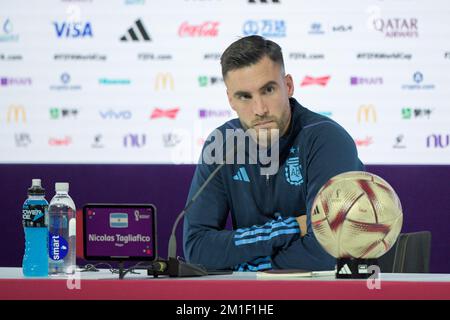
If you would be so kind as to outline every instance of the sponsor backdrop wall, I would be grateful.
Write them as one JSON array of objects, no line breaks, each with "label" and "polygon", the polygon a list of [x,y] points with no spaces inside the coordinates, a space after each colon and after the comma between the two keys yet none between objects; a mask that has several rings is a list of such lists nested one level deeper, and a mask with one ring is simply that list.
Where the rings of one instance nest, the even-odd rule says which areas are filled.
[{"label": "sponsor backdrop wall", "polygon": [[294,76],[295,97],[305,106],[337,121],[347,129],[357,144],[360,157],[369,169],[385,178],[397,189],[405,208],[405,231],[431,230],[433,234],[432,272],[450,272],[450,204],[450,44],[450,4],[446,1],[384,0],[310,1],[288,0],[170,0],[166,1],[134,0],[26,1],[0,2],[0,183],[6,202],[2,205],[0,243],[8,243],[8,255],[0,257],[0,265],[20,265],[23,248],[23,236],[20,223],[20,208],[32,178],[41,177],[51,199],[54,181],[66,180],[71,183],[71,192],[79,208],[86,202],[155,202],[159,207],[160,254],[165,255],[168,233],[175,216],[183,207],[193,170],[205,138],[215,127],[236,116],[228,104],[220,68],[220,53],[233,41],[245,35],[260,34],[282,45],[287,72]]}]

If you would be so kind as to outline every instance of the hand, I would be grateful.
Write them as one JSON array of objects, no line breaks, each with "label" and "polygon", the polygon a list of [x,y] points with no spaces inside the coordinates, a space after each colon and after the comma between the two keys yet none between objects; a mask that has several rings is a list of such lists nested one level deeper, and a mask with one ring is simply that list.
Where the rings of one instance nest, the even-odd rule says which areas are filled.
[{"label": "hand", "polygon": [[305,215],[301,215],[303,216],[296,217],[296,219],[299,225],[301,236],[302,237],[306,235],[307,225],[307,216]]}]

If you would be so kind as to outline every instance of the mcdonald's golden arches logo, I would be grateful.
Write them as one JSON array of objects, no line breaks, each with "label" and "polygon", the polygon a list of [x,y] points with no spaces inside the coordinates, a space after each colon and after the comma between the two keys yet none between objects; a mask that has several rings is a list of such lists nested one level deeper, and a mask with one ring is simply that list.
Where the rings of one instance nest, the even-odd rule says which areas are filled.
[{"label": "mcdonald's golden arches logo", "polygon": [[8,108],[7,115],[7,123],[11,123],[11,121],[15,121],[13,122],[18,123],[20,120],[22,123],[26,123],[26,111],[24,107],[20,105],[12,105]]},{"label": "mcdonald's golden arches logo", "polygon": [[371,122],[376,123],[377,121],[377,112],[375,106],[371,104],[367,105],[361,105],[358,110],[357,119],[358,119],[358,123],[365,122]]},{"label": "mcdonald's golden arches logo", "polygon": [[155,80],[155,83],[154,87],[156,91],[163,90],[174,90],[174,79],[171,73],[158,73]]}]

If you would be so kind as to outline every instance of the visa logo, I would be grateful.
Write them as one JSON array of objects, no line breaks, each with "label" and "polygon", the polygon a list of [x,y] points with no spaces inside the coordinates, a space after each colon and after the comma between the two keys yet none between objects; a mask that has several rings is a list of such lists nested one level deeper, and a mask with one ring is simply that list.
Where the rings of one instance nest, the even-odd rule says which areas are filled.
[{"label": "visa logo", "polygon": [[109,220],[110,224],[110,228],[128,228],[128,214],[126,213],[110,213],[110,217]]},{"label": "visa logo", "polygon": [[63,37],[68,38],[76,38],[93,37],[92,27],[90,22],[84,23],[74,23],[64,22],[60,23],[56,22],[53,22],[58,39]]},{"label": "visa logo", "polygon": [[131,111],[126,110],[117,112],[113,110],[109,110],[104,112],[102,111],[100,111],[100,115],[102,119],[122,119],[127,120],[131,118],[132,116],[132,115]]}]

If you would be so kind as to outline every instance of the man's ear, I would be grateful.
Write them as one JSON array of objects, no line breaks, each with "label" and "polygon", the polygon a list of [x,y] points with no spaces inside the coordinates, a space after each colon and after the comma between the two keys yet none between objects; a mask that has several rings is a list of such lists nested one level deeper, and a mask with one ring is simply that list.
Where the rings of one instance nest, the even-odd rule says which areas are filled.
[{"label": "man's ear", "polygon": [[285,77],[285,81],[289,98],[293,96],[294,92],[294,84],[292,76],[289,74],[288,73]]}]

